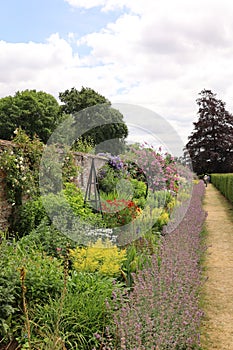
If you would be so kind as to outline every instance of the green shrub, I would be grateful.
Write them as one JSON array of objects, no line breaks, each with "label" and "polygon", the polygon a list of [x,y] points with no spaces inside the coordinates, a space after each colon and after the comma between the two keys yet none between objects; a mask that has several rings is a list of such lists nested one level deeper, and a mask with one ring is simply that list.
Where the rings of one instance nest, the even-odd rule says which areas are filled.
[{"label": "green shrub", "polygon": [[113,192],[116,190],[116,186],[120,179],[124,177],[122,173],[118,172],[111,167],[107,164],[106,163],[98,172],[98,179],[99,189],[104,192],[107,193]]},{"label": "green shrub", "polygon": [[11,325],[12,327],[13,318],[19,311],[19,303],[18,299],[20,295],[21,290],[20,289],[19,277],[19,273],[16,268],[13,268],[13,264],[15,255],[14,249],[14,245],[4,240],[0,246],[0,339],[10,339],[12,332]]},{"label": "green shrub", "polygon": [[81,137],[77,140],[76,140],[72,146],[72,150],[77,151],[75,152],[80,152],[92,154],[94,152],[95,146],[93,139],[91,137],[83,138]]},{"label": "green shrub", "polygon": [[[49,194],[43,201],[44,205],[45,203],[46,210],[49,216],[57,230],[78,244],[83,245],[87,245],[91,239],[88,234],[93,228],[100,228],[104,226],[101,214],[94,214],[88,206],[84,206],[84,201],[82,197],[81,198],[78,192],[72,196],[70,193],[66,198],[65,196],[66,192],[55,195],[56,194]],[[75,187],[75,191],[79,191]]]},{"label": "green shrub", "polygon": [[211,181],[216,188],[230,201],[233,203],[233,174],[229,173],[230,174],[211,174]]},{"label": "green shrub", "polygon": [[160,243],[161,236],[158,231],[155,235],[152,229],[142,236],[130,244],[126,248],[126,258],[123,263],[122,268],[122,276],[123,280],[126,284],[127,287],[132,287],[133,283],[133,279],[132,274],[134,273],[138,273],[139,270],[141,270],[150,265],[152,255],[157,254]]},{"label": "green shrub", "polygon": [[[71,183],[66,183],[63,192],[56,194],[50,194],[43,198],[41,197],[28,201],[20,207],[14,221],[14,232],[16,232],[18,237],[22,237],[28,234],[39,226],[42,221],[46,222],[46,226],[50,225],[52,220],[56,222],[58,227],[62,227],[62,232],[66,232],[67,237],[71,237],[73,232],[69,233],[70,230],[77,231],[83,226],[83,234],[85,237],[87,224],[91,225],[93,227],[103,227],[103,222],[101,214],[94,214],[91,208],[84,204],[84,199],[81,190],[77,188],[75,184]],[[80,224],[78,228],[77,224],[77,219]]]},{"label": "green shrub", "polygon": [[133,197],[132,199],[135,203],[138,206],[143,209],[146,203],[147,191],[147,186],[144,181],[139,181],[136,179],[130,179],[130,183],[132,184],[133,188]]},{"label": "green shrub", "polygon": [[76,187],[76,185],[72,183],[65,183],[64,190],[57,194],[50,193],[50,194],[43,198],[43,202],[45,206],[47,212],[50,218],[53,219],[58,217],[63,218],[67,217],[69,222],[72,217],[77,218],[81,221],[85,222],[93,226],[102,227],[102,219],[101,215],[95,214],[89,206],[84,203],[83,195],[80,189]]},{"label": "green shrub", "polygon": [[[121,286],[110,278],[104,277],[98,274],[82,273],[72,272],[68,280],[67,288],[63,300],[59,299],[55,300],[50,299],[48,303],[44,305],[38,305],[31,311],[32,319],[34,326],[32,332],[32,337],[33,349],[65,349],[72,350],[92,350],[98,343],[97,339],[99,335],[103,336],[107,322],[112,322],[112,316],[106,304],[106,301],[111,304],[112,295],[114,288]],[[60,347],[56,347],[59,338]]]},{"label": "green shrub", "polygon": [[107,240],[104,242],[100,239],[94,244],[92,244],[87,247],[78,247],[70,252],[72,258],[73,264],[74,269],[79,272],[97,272],[103,275],[110,276],[115,276],[120,275],[121,271],[121,267],[124,260],[126,260],[126,253],[125,249],[120,249]]},{"label": "green shrub", "polygon": [[22,330],[24,323],[24,317],[22,309],[22,295],[20,277],[20,271],[23,267],[26,272],[25,287],[26,285],[26,297],[29,306],[38,303],[42,305],[47,302],[50,298],[55,299],[60,296],[63,284],[63,271],[62,262],[55,258],[50,257],[40,251],[27,247],[20,246],[20,243],[11,242],[4,240],[0,246],[0,338],[4,339],[8,339],[19,334]]},{"label": "green shrub", "polygon": [[[73,215],[85,220],[88,219],[91,223],[96,224],[100,224],[101,220],[100,215],[95,215],[89,207],[84,204],[84,199],[81,190],[77,188],[75,184],[71,183],[65,183],[65,188],[61,193],[55,194],[52,193],[48,195],[42,200],[42,197],[26,201],[18,210],[16,218],[15,217],[14,231],[16,231],[19,237],[21,237],[27,234],[37,227],[43,219],[48,219],[48,213],[51,219],[57,216],[65,216],[65,213],[69,212],[71,217]],[[44,204],[46,204],[46,208],[45,210]]]},{"label": "green shrub", "polygon": [[40,224],[42,220],[48,218],[48,216],[43,205],[41,198],[39,196],[39,198],[31,200],[26,201],[23,205],[19,207],[14,219],[14,223],[12,226],[14,232],[16,232],[18,237],[20,237],[24,236],[28,234]]},{"label": "green shrub", "polygon": [[39,225],[26,236],[22,237],[19,244],[26,249],[34,249],[39,250],[45,253],[50,256],[60,258],[64,257],[66,255],[67,247],[72,248],[76,248],[76,243],[65,235],[57,230],[55,226],[50,224],[50,222],[45,218]]}]

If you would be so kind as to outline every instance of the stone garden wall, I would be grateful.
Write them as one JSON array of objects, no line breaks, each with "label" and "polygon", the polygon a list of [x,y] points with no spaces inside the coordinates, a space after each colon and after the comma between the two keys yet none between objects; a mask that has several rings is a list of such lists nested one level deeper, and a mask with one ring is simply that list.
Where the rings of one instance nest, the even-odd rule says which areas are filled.
[{"label": "stone garden wall", "polygon": [[4,176],[3,172],[0,171],[0,230],[4,230],[7,228],[8,224],[8,217],[9,217],[11,213],[12,207],[8,202],[6,196],[4,181]]},{"label": "stone garden wall", "polygon": [[[8,224],[8,218],[10,215],[12,210],[12,206],[8,203],[7,199],[5,186],[4,179],[4,174],[2,170],[0,168],[0,230],[4,230],[7,228]],[[13,147],[13,145],[11,142],[3,140],[0,140],[0,154],[1,156],[1,152],[5,150],[6,148]]]},{"label": "stone garden wall", "polygon": [[94,163],[96,171],[101,167],[107,162],[107,158],[93,155],[89,154],[76,152],[75,154],[76,164],[81,170],[76,180],[77,186],[83,190],[85,190],[87,185],[88,180],[91,166],[92,162],[92,159],[94,159]]}]

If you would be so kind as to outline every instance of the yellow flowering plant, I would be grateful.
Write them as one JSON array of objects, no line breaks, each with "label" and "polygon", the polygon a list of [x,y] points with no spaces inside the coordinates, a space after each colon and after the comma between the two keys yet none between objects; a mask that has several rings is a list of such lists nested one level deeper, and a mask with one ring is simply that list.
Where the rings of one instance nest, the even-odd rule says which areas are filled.
[{"label": "yellow flowering plant", "polygon": [[70,255],[72,259],[74,268],[78,272],[89,272],[91,273],[98,272],[104,275],[111,276],[118,276],[121,272],[121,268],[123,261],[127,260],[126,253],[126,249],[120,249],[115,245],[114,245],[108,240],[103,241],[99,238],[94,244],[90,244],[86,247],[77,247],[76,249],[70,250]]}]

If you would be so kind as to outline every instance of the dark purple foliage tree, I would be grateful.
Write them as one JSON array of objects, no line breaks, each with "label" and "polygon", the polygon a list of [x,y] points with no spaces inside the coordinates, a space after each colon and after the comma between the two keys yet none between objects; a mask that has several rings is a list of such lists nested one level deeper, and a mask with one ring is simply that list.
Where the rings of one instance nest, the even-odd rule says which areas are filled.
[{"label": "dark purple foliage tree", "polygon": [[197,174],[210,173],[216,173],[233,172],[233,116],[225,108],[225,103],[215,97],[217,95],[211,92],[213,91],[204,89],[200,94],[200,98],[197,99],[197,103],[199,107],[198,114],[199,118],[197,122],[194,123],[194,130],[189,138],[189,142],[187,143],[186,148],[189,152],[192,162],[193,169]]}]

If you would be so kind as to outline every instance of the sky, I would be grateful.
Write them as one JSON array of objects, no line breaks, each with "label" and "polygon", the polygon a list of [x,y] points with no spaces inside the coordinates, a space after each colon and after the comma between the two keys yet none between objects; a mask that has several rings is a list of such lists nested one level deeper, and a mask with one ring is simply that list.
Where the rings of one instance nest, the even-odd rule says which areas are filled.
[{"label": "sky", "polygon": [[[179,136],[185,145],[193,129],[193,124],[197,119],[197,105],[196,100],[203,89],[209,89],[216,93],[218,98],[226,102],[226,109],[233,113],[233,2],[228,0],[66,0],[9,0],[0,2],[0,97],[14,95],[16,91],[31,89],[41,90],[51,94],[58,99],[59,93],[74,87],[79,90],[82,86],[91,88],[108,98],[114,104],[130,104],[140,106],[156,113],[168,123]],[[139,135],[135,130],[143,126],[142,117],[137,117],[138,128],[134,129],[134,141]],[[150,131],[150,125],[146,130]]]}]

